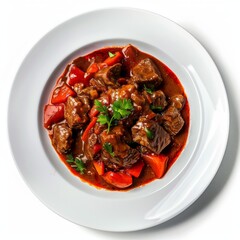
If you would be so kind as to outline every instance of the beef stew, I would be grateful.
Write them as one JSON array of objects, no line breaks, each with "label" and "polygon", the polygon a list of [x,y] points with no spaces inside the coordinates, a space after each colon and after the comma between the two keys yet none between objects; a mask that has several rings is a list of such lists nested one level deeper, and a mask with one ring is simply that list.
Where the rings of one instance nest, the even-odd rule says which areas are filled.
[{"label": "beef stew", "polygon": [[44,126],[48,131],[52,144],[60,158],[72,173],[84,181],[96,187],[111,190],[127,190],[144,185],[156,179],[162,178],[177,159],[186,144],[189,128],[189,104],[182,85],[174,73],[164,64],[154,57],[141,51],[132,45],[121,47],[109,47],[100,49],[74,60],[67,65],[63,73],[57,81],[47,103],[44,108]]}]

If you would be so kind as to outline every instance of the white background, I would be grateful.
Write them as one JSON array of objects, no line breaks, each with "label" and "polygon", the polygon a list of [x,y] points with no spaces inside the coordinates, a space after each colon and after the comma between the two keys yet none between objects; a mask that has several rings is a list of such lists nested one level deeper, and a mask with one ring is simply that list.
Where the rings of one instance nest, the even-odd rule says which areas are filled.
[{"label": "white background", "polygon": [[[25,0],[17,1],[9,0],[5,2],[0,1],[0,104],[1,108],[0,123],[0,231],[0,239],[46,239],[50,238],[59,239],[139,239],[196,239],[240,239],[239,217],[240,213],[240,165],[239,161],[240,155],[239,148],[240,90],[240,12],[240,5],[238,0],[175,0],[162,1],[152,0],[123,0],[119,1],[109,0],[88,0],[82,1],[78,0]],[[129,233],[113,233],[94,230],[78,226],[60,217],[44,206],[31,192],[22,179],[16,167],[10,151],[7,132],[7,106],[11,85],[19,65],[32,46],[45,34],[59,24],[81,13],[96,9],[116,6],[141,8],[158,13],[178,23],[196,37],[208,51],[217,65],[221,74],[228,94],[230,109],[230,134],[226,152],[217,175],[204,193],[196,202],[180,215],[161,225],[147,230]]]}]

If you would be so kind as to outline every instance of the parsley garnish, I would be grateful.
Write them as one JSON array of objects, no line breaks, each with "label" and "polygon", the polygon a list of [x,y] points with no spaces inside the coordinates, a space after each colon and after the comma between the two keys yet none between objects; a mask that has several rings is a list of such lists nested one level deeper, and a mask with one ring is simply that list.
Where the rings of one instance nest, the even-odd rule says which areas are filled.
[{"label": "parsley garnish", "polygon": [[72,154],[68,154],[67,157],[66,161],[72,166],[70,167],[76,168],[74,169],[82,174],[84,174],[84,172],[86,169],[85,165],[83,161],[81,159],[77,158],[74,159],[73,155]]},{"label": "parsley garnish", "polygon": [[76,171],[80,172],[81,174],[85,174],[84,173],[86,169],[84,162],[80,159],[76,159],[75,161],[76,165],[77,166]]},{"label": "parsley garnish", "polygon": [[109,57],[111,58],[116,56],[116,54],[111,53],[113,52],[108,52]]},{"label": "parsley garnish", "polygon": [[118,99],[112,104],[112,108],[113,114],[111,118],[110,118],[107,107],[102,105],[101,101],[95,100],[95,102],[94,102],[97,107],[97,110],[101,113],[99,116],[97,121],[101,124],[103,125],[106,124],[108,125],[108,129],[107,132],[109,132],[113,121],[115,120],[119,120],[128,116],[131,114],[131,110],[133,110],[133,106],[131,100],[129,99]]},{"label": "parsley garnish", "polygon": [[131,100],[129,99],[120,99],[114,102],[112,107],[113,111],[113,117],[117,120],[118,120],[122,118],[127,117],[129,114],[130,116],[131,111],[129,110],[133,110],[133,106]]},{"label": "parsley garnish", "polygon": [[152,95],[154,90],[154,86],[151,85],[150,87],[146,87],[145,83],[144,85],[144,90],[148,93]]},{"label": "parsley garnish", "polygon": [[145,128],[145,131],[148,139],[153,139],[154,137],[154,135],[152,131],[147,128]]},{"label": "parsley garnish", "polygon": [[163,108],[160,106],[156,106],[151,104],[150,107],[152,110],[160,110],[160,112]]},{"label": "parsley garnish", "polygon": [[108,110],[106,106],[105,105],[101,105],[103,104],[98,100],[95,100],[94,103],[96,105],[96,109],[100,112],[106,114],[108,113]]},{"label": "parsley garnish", "polygon": [[110,121],[110,119],[108,115],[106,115],[100,114],[98,117],[97,123],[98,121],[101,125],[108,124]]},{"label": "parsley garnish", "polygon": [[104,143],[103,147],[113,158],[114,156],[115,155],[113,151],[112,146],[109,142],[105,142],[107,143]]}]

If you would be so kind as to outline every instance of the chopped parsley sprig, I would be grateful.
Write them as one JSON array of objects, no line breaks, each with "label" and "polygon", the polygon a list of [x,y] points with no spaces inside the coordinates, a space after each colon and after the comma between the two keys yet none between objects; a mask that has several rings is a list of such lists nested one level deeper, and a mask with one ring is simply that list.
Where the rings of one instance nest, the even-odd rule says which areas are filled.
[{"label": "chopped parsley sprig", "polygon": [[117,55],[111,52],[108,52],[109,57],[112,58],[116,56]]},{"label": "chopped parsley sprig", "polygon": [[154,134],[153,133],[150,129],[146,128],[145,127],[145,131],[148,139],[150,139],[150,140],[154,138]]},{"label": "chopped parsley sprig", "polygon": [[84,174],[84,173],[86,169],[84,162],[83,163],[82,159],[76,157],[75,159],[72,154],[68,154],[67,157],[66,161],[70,164],[71,167],[75,168],[76,171],[82,173],[80,174]]},{"label": "chopped parsley sprig", "polygon": [[98,117],[98,122],[103,125],[106,124],[107,124],[108,128],[107,127],[107,132],[109,132],[112,125],[113,121],[122,119],[130,115],[132,110],[133,110],[133,106],[131,100],[129,99],[117,99],[112,105],[112,116],[110,117],[107,107],[103,105],[102,104],[100,101],[96,100],[94,102],[98,111],[101,113]]},{"label": "chopped parsley sprig", "polygon": [[148,94],[152,95],[154,91],[154,87],[155,86],[151,85],[147,87],[144,83],[144,89]]},{"label": "chopped parsley sprig", "polygon": [[113,151],[111,143],[107,142],[105,143],[104,143],[103,147],[113,158],[115,155]]}]

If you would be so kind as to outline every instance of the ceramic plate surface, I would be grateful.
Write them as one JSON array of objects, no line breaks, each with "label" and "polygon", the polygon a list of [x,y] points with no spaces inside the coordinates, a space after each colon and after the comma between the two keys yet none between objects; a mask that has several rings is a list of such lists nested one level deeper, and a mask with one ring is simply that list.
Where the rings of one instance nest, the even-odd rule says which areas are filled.
[{"label": "ceramic plate surface", "polygon": [[[221,162],[226,147],[229,128],[229,111],[227,97],[221,77],[212,59],[198,41],[182,28],[173,22],[159,15],[136,9],[123,9],[119,8],[95,11],[78,16],[62,24],[51,31],[36,44],[25,58],[16,76],[10,96],[8,117],[9,137],[12,150],[18,169],[28,185],[37,197],[51,209],[63,217],[77,224],[97,229],[112,231],[130,231],[148,228],[164,222],[180,213],[196,200],[206,188],[214,177]],[[177,161],[162,179],[127,192],[113,192],[94,188],[73,175],[59,159],[50,143],[47,132],[43,127],[43,107],[56,80],[67,64],[76,57],[106,46],[122,46],[130,43],[135,45],[142,51],[149,53],[163,62],[178,76],[187,94],[190,106],[190,132],[186,146]]]}]

